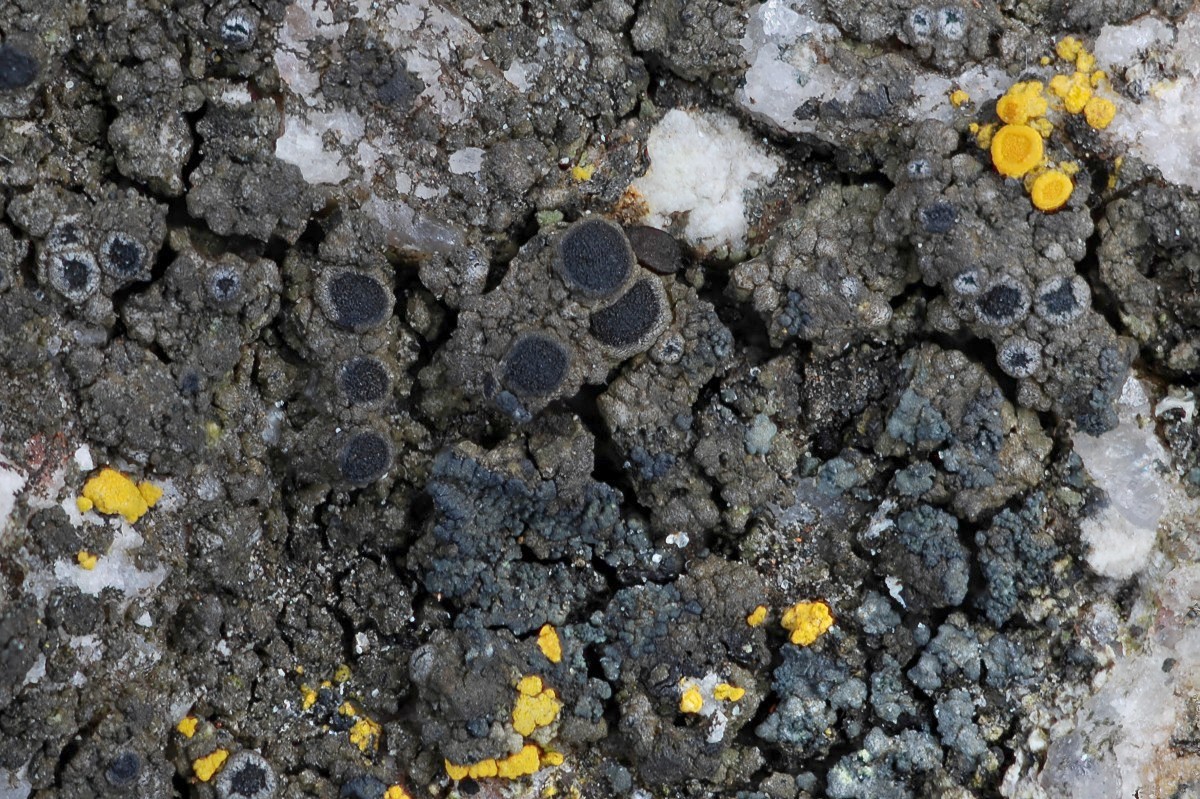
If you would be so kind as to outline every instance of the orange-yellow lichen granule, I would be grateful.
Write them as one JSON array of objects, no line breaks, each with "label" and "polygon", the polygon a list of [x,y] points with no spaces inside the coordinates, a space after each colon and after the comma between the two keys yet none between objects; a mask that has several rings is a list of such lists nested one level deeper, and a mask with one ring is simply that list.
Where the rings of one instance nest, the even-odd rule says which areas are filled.
[{"label": "orange-yellow lichen granule", "polygon": [[1070,113],[1077,114],[1084,110],[1086,103],[1093,97],[1093,90],[1090,79],[1085,73],[1076,72],[1069,76],[1063,75],[1057,75],[1050,81],[1049,88],[1058,97],[1062,100],[1064,108]]},{"label": "orange-yellow lichen granule", "polygon": [[997,101],[996,110],[1000,119],[1009,124],[1026,124],[1031,120],[1042,116],[1048,111],[1048,101],[1043,91],[1043,85],[1040,81],[1017,82]]},{"label": "orange-yellow lichen granule", "polygon": [[713,691],[713,696],[715,700],[734,702],[740,701],[746,692],[744,688],[722,682],[716,685]]},{"label": "orange-yellow lichen granule", "polygon": [[193,760],[193,773],[202,782],[208,782],[223,766],[229,755],[228,749],[218,749],[208,755]]},{"label": "orange-yellow lichen granule", "polygon": [[1066,36],[1056,44],[1055,49],[1058,56],[1062,59],[1067,61],[1074,62],[1079,54],[1086,51],[1085,47],[1079,39],[1073,36]]},{"label": "orange-yellow lichen granule", "polygon": [[699,713],[703,706],[703,698],[698,688],[693,685],[686,688],[682,693],[679,705],[680,712],[688,714],[692,714]]},{"label": "orange-yellow lichen granule", "polygon": [[1085,103],[1083,111],[1087,122],[1093,129],[1102,130],[1107,128],[1115,116],[1116,110],[1115,105],[1107,99],[1094,96]]},{"label": "orange-yellow lichen granule", "polygon": [[1051,169],[1041,174],[1034,180],[1030,189],[1030,196],[1034,206],[1044,212],[1054,211],[1063,206],[1069,198],[1074,188],[1071,178],[1061,170]]},{"label": "orange-yellow lichen granule", "polygon": [[542,653],[550,662],[555,663],[561,662],[562,656],[562,649],[560,639],[554,627],[547,623],[540,629],[537,640],[537,644]]},{"label": "orange-yellow lichen granule", "polygon": [[129,478],[115,469],[105,467],[85,483],[82,494],[77,500],[77,505],[82,513],[94,509],[104,514],[121,514],[128,523],[137,522],[163,495],[162,489],[146,481],[136,484]]},{"label": "orange-yellow lichen granule", "polygon": [[518,695],[512,714],[514,730],[523,736],[531,735],[535,730],[553,723],[557,717],[562,706],[553,689],[543,687],[542,681],[536,676],[525,676],[518,685]]},{"label": "orange-yellow lichen granule", "polygon": [[802,602],[797,603],[786,610],[781,620],[782,627],[790,632],[790,639],[793,644],[809,646],[830,629],[834,622],[830,607],[824,601]]},{"label": "orange-yellow lichen granule", "polygon": [[1007,177],[1021,177],[1042,162],[1044,151],[1043,139],[1038,132],[1028,125],[1008,124],[1000,128],[991,139],[990,150],[993,163],[999,173]]}]

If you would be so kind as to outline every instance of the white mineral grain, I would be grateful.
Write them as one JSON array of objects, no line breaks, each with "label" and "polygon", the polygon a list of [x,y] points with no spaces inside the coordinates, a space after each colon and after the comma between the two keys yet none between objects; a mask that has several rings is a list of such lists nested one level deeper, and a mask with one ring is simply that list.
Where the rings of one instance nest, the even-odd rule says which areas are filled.
[{"label": "white mineral grain", "polygon": [[1150,402],[1140,381],[1131,376],[1124,389],[1118,407],[1120,421],[1115,429],[1096,437],[1076,432],[1072,439],[1074,447],[1094,481],[1107,495],[1109,506],[1081,523],[1081,537],[1088,547],[1087,564],[1099,575],[1123,580],[1141,571],[1146,565],[1154,547],[1160,524],[1169,509],[1178,509],[1188,504],[1182,490],[1168,471],[1169,456],[1157,437],[1152,419]]},{"label": "white mineral grain", "polygon": [[645,174],[632,185],[644,200],[648,209],[646,224],[667,229],[675,218],[685,218],[683,237],[696,248],[709,251],[724,247],[736,252],[745,247],[749,224],[746,218],[745,194],[769,185],[783,164],[778,157],[769,153],[728,115],[676,109],[667,113],[651,131],[646,145],[651,165]]},{"label": "white mineral grain", "polygon": [[1200,190],[1200,80],[1200,11],[1198,7],[1175,26],[1157,17],[1147,16],[1126,25],[1103,27],[1095,43],[1095,52],[1098,66],[1123,80],[1128,89],[1118,104],[1117,114],[1105,133],[1118,147],[1158,168],[1167,180]]}]

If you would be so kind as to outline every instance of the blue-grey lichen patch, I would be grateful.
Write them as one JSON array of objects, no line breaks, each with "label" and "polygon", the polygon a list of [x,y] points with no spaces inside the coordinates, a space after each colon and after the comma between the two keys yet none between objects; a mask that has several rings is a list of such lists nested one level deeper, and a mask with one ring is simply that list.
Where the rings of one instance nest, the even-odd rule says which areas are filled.
[{"label": "blue-grey lichen patch", "polygon": [[843,756],[830,770],[828,780],[828,793],[834,799],[867,799],[894,791],[896,796],[909,798],[918,795],[900,785],[919,783],[925,775],[938,772],[942,766],[943,752],[936,739],[926,732],[906,730],[891,738],[881,727],[875,727],[865,736],[862,750]]},{"label": "blue-grey lichen patch", "polygon": [[[764,600],[764,589],[758,575],[743,565],[711,557],[695,561],[678,581],[665,585],[649,583],[616,591],[603,616],[607,640],[600,660],[606,679],[618,688],[620,738],[638,755],[640,779],[652,784],[667,784],[687,779],[715,779],[725,758],[747,755],[736,735],[752,719],[763,695],[749,675],[762,667],[768,658],[764,630],[746,625],[745,614]],[[690,714],[681,714],[681,694],[690,688],[700,693],[707,681],[745,689],[736,701],[702,695],[703,704]]]},{"label": "blue-grey lichen patch", "polygon": [[837,741],[831,740],[826,731],[841,727],[839,720],[843,715],[856,716],[867,700],[868,689],[861,679],[852,675],[851,665],[841,658],[807,648],[788,646],[783,649],[783,661],[774,671],[772,688],[782,700],[758,727],[755,732],[763,740],[777,744],[792,758],[806,758],[829,753]]},{"label": "blue-grey lichen patch", "polygon": [[1003,504],[1012,496],[1037,483],[1052,445],[1032,412],[1014,408],[993,378],[981,367],[967,360],[961,353],[925,346],[908,354],[904,362],[907,386],[898,398],[874,447],[881,455],[937,455],[937,467],[932,486],[923,497],[949,503],[956,512],[973,519]]},{"label": "blue-grey lichen patch", "polygon": [[862,543],[878,556],[874,559],[880,578],[896,580],[906,607],[915,610],[960,606],[966,597],[970,578],[971,561],[969,550],[959,541],[958,520],[950,514],[928,505],[919,505],[911,510],[905,511],[879,533],[869,530],[862,533]]},{"label": "blue-grey lichen patch", "polygon": [[[488,452],[466,442],[446,450],[434,460],[428,490],[434,504],[429,524],[409,555],[409,563],[429,591],[438,593],[460,608],[463,620],[474,619],[489,626],[502,625],[522,635],[546,623],[564,624],[573,610],[597,596],[605,582],[590,561],[604,558],[619,548],[619,543],[638,534],[619,515],[620,494],[614,488],[591,479],[591,437],[575,419],[546,419],[536,422],[528,444],[518,437]],[[538,425],[550,425],[562,437],[557,441],[536,433]],[[509,459],[516,455],[519,469],[508,469]],[[517,456],[526,446],[536,447],[531,455]],[[525,549],[536,553],[536,559],[525,558]]]}]

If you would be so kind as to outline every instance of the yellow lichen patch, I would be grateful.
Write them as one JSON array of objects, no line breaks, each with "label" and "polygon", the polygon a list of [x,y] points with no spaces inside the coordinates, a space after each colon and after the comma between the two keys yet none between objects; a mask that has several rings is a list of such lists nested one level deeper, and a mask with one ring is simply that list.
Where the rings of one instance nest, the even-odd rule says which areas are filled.
[{"label": "yellow lichen patch", "polygon": [[1088,73],[1095,69],[1096,58],[1079,39],[1073,36],[1067,36],[1056,44],[1056,53],[1061,59],[1073,63],[1076,70],[1080,72]]},{"label": "yellow lichen patch", "polygon": [[186,738],[191,739],[196,731],[198,724],[198,718],[189,715],[180,720],[176,726],[176,730]]},{"label": "yellow lichen patch", "polygon": [[745,689],[726,683],[720,683],[715,686],[713,693],[714,698],[720,701],[725,701],[738,702],[745,694]]},{"label": "yellow lichen patch", "polygon": [[474,779],[494,777],[498,775],[498,761],[493,758],[489,758],[468,766],[468,776]]},{"label": "yellow lichen patch", "polygon": [[361,751],[365,753],[369,748],[377,749],[379,745],[382,729],[380,724],[366,717],[360,717],[350,729],[349,734],[350,741]]},{"label": "yellow lichen patch", "polygon": [[1039,133],[1044,139],[1049,137],[1053,132],[1054,128],[1053,123],[1048,119],[1044,117],[1030,120],[1029,126]]},{"label": "yellow lichen patch", "polygon": [[1013,125],[1009,124],[1000,128],[991,139],[990,150],[993,163],[999,173],[1007,177],[1020,177],[1038,165],[1043,160],[1044,148],[1042,138],[1038,132],[1027,125]]},{"label": "yellow lichen patch", "polygon": [[1104,98],[1094,96],[1085,103],[1083,111],[1087,122],[1093,129],[1102,130],[1107,128],[1115,116],[1116,111],[1114,103]]},{"label": "yellow lichen patch", "polygon": [[457,765],[446,760],[446,774],[450,775],[450,780],[462,780],[465,776],[473,780],[483,780],[489,777],[497,776],[500,772],[497,758],[489,757],[478,763],[471,763],[467,765]]},{"label": "yellow lichen patch", "polygon": [[767,614],[767,609],[765,605],[758,605],[746,618],[746,623],[751,627],[758,627],[765,621]]},{"label": "yellow lichen patch", "polygon": [[1030,189],[1030,197],[1035,207],[1042,211],[1047,212],[1056,210],[1066,203],[1073,190],[1073,183],[1070,177],[1061,170],[1052,169],[1046,171],[1035,178]]},{"label": "yellow lichen patch", "polygon": [[990,147],[997,128],[996,123],[990,123],[983,125],[976,123],[971,123],[968,128],[969,131],[975,139],[977,144],[980,148],[987,149]]},{"label": "yellow lichen patch", "polygon": [[1031,120],[1042,116],[1048,111],[1048,101],[1043,91],[1043,85],[1040,81],[1017,82],[996,102],[997,115],[1007,124],[1026,124]]},{"label": "yellow lichen patch", "polygon": [[308,710],[316,703],[319,693],[306,684],[302,684],[300,689],[302,696],[302,710]]},{"label": "yellow lichen patch", "polygon": [[550,662],[555,663],[561,662],[562,656],[561,642],[555,629],[551,624],[546,624],[540,629],[537,640],[537,644],[542,653]]},{"label": "yellow lichen patch", "polygon": [[970,95],[964,90],[960,88],[951,92],[949,96],[949,101],[955,108],[959,108],[970,102]]},{"label": "yellow lichen patch", "polygon": [[1092,72],[1089,79],[1091,84],[1095,89],[1106,83],[1108,78],[1107,73],[1102,70],[1097,70]]},{"label": "yellow lichen patch", "polygon": [[1085,73],[1076,72],[1071,75],[1056,75],[1050,82],[1050,89],[1053,94],[1062,100],[1063,106],[1069,113],[1078,114],[1085,108],[1086,104],[1093,96],[1093,91],[1089,77]]},{"label": "yellow lichen patch", "polygon": [[195,776],[202,782],[208,782],[223,766],[229,755],[228,750],[222,749],[218,749],[208,755],[198,758],[194,760],[192,766]]},{"label": "yellow lichen patch", "polygon": [[[513,729],[523,736],[528,736],[538,729],[549,725],[556,719],[562,706],[553,689],[543,689],[540,678],[533,677],[534,684],[528,676],[522,680],[518,687],[519,694],[512,713]],[[534,687],[539,690],[532,692]]]},{"label": "yellow lichen patch", "polygon": [[833,625],[834,621],[830,608],[824,601],[798,602],[785,612],[781,621],[782,627],[791,632],[790,639],[793,644],[804,646],[811,645]]},{"label": "yellow lichen patch", "polygon": [[163,495],[163,490],[159,487],[147,481],[143,481],[137,484],[138,491],[148,507],[153,507]]},{"label": "yellow lichen patch", "polygon": [[517,685],[517,689],[520,694],[527,696],[535,696],[541,693],[543,689],[541,678],[535,675],[527,675],[520,680]]},{"label": "yellow lichen patch", "polygon": [[560,766],[564,761],[564,757],[562,753],[554,751],[542,751],[540,758],[540,764],[543,766]]},{"label": "yellow lichen patch", "polygon": [[[480,779],[495,777],[514,779],[535,773],[542,764],[539,748],[533,744],[525,744],[519,752],[501,759],[489,758],[470,765],[456,765],[445,759],[444,766],[449,777],[454,780],[461,780],[465,778]],[[549,759],[546,764],[557,765],[563,761],[559,754],[556,763]]]},{"label": "yellow lichen patch", "polygon": [[571,175],[574,180],[578,182],[584,182],[590,180],[596,171],[596,166],[591,164],[585,165],[577,165],[571,168]]},{"label": "yellow lichen patch", "polygon": [[540,765],[539,751],[536,745],[526,744],[519,753],[510,756],[496,762],[498,769],[498,776],[508,779],[513,779],[535,773]]},{"label": "yellow lichen patch", "polygon": [[91,503],[88,509],[94,508],[104,514],[120,514],[130,523],[137,522],[162,495],[161,489],[146,482],[137,485],[125,475],[109,467],[105,467],[85,483],[81,497]]},{"label": "yellow lichen patch", "polygon": [[699,690],[696,686],[692,685],[683,691],[679,704],[679,708],[680,712],[690,714],[699,713],[703,705],[703,698]]},{"label": "yellow lichen patch", "polygon": [[1073,36],[1066,36],[1056,44],[1055,49],[1058,57],[1066,61],[1074,62],[1081,52],[1086,52],[1084,46],[1080,40]]},{"label": "yellow lichen patch", "polygon": [[76,497],[76,506],[81,513],[85,513],[91,510],[94,506],[93,502],[89,498],[82,496]]},{"label": "yellow lichen patch", "polygon": [[382,799],[412,799],[411,795],[402,787],[398,785],[391,785],[384,794]]},{"label": "yellow lichen patch", "polygon": [[333,677],[333,683],[338,684],[344,683],[350,679],[352,673],[350,667],[345,664],[341,664],[335,671]]},{"label": "yellow lichen patch", "polygon": [[90,571],[96,567],[98,560],[98,556],[85,550],[78,550],[76,559],[81,568]]},{"label": "yellow lichen patch", "polygon": [[356,716],[356,711],[352,703],[345,701],[339,706],[338,711],[339,714],[349,716]]}]

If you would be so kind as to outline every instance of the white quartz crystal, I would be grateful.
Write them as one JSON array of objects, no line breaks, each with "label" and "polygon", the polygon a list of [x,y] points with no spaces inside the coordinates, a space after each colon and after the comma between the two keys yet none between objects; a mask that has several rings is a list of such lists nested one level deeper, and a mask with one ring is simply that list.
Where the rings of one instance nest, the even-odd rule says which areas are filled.
[{"label": "white quartz crystal", "polygon": [[632,185],[648,206],[647,224],[666,229],[677,216],[686,218],[683,235],[689,243],[702,250],[714,250],[724,246],[738,252],[745,247],[748,228],[744,195],[770,184],[781,167],[781,159],[769,153],[728,115],[675,109],[667,113],[651,131],[647,145],[651,167]]},{"label": "white quartz crystal", "polygon": [[1175,26],[1157,17],[1147,16],[1126,25],[1103,27],[1094,45],[1098,66],[1125,83],[1127,96],[1118,103],[1117,114],[1105,134],[1134,155],[1158,168],[1167,180],[1200,190],[1200,30],[1200,11],[1198,7]]},{"label": "white quartz crystal", "polygon": [[1165,511],[1172,489],[1162,471],[1162,465],[1170,460],[1157,438],[1152,422],[1149,403],[1138,381],[1131,377],[1119,405],[1120,422],[1115,429],[1096,437],[1077,432],[1073,437],[1073,445],[1096,484],[1106,492],[1110,504],[1099,514],[1083,521],[1080,532],[1088,548],[1087,563],[1098,575],[1120,579],[1127,578],[1144,568],[1155,543],[1159,522]]}]

